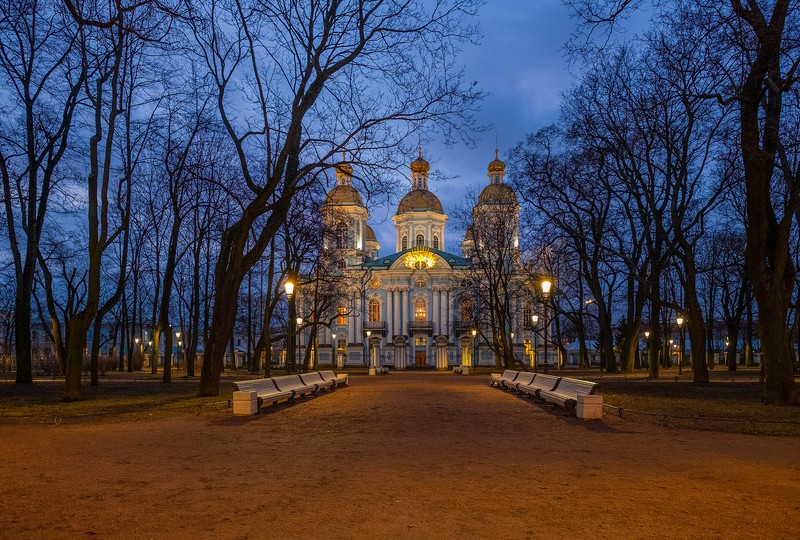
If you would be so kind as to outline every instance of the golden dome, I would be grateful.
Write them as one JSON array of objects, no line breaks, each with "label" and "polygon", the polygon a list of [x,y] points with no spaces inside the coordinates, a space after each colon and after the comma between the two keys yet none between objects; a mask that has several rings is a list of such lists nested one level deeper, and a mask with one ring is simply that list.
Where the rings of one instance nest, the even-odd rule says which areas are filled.
[{"label": "golden dome", "polygon": [[494,160],[489,163],[488,168],[488,173],[500,172],[505,173],[505,163],[499,159],[499,152],[496,148],[496,156]]},{"label": "golden dome", "polygon": [[443,212],[443,208],[437,196],[428,190],[414,189],[405,195],[398,205],[397,214],[400,214],[411,211],[421,211],[430,210],[439,212]]},{"label": "golden dome", "polygon": [[373,241],[377,242],[377,239],[374,230],[367,224],[365,224],[365,239],[368,241]]},{"label": "golden dome", "polygon": [[328,192],[325,199],[325,205],[334,204],[351,204],[360,206],[364,206],[360,195],[356,189],[350,185],[338,185]]},{"label": "golden dome", "polygon": [[418,147],[418,158],[411,162],[410,167],[412,173],[428,173],[430,169],[430,165],[422,156],[422,149]]},{"label": "golden dome", "polygon": [[351,164],[346,162],[341,162],[336,165],[336,174],[338,179],[343,176],[347,177],[351,177],[353,172],[353,168]]},{"label": "golden dome", "polygon": [[502,183],[495,184],[488,184],[478,196],[479,205],[481,203],[517,203],[518,201],[516,194],[513,189],[506,184]]}]

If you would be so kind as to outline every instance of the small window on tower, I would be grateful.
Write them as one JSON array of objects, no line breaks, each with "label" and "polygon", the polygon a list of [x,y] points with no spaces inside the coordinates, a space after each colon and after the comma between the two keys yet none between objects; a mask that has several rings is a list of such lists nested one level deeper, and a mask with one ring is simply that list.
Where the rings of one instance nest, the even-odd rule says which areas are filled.
[{"label": "small window on tower", "polygon": [[439,250],[439,237],[436,235],[434,235],[433,238],[433,249]]},{"label": "small window on tower", "polygon": [[416,246],[424,246],[424,237],[422,234],[418,234],[416,237]]},{"label": "small window on tower", "polygon": [[342,249],[347,248],[348,238],[348,229],[346,225],[342,224],[343,225],[338,226],[336,231],[337,243],[337,248]]},{"label": "small window on tower", "polygon": [[403,236],[401,242],[401,251],[408,249],[408,240],[407,236]]}]

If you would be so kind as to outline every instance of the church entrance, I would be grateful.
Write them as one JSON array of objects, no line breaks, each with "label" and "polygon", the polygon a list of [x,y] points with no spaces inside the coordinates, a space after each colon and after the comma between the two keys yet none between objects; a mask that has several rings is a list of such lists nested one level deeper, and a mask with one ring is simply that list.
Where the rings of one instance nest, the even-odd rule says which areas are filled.
[{"label": "church entrance", "polygon": [[415,367],[418,369],[424,369],[426,366],[426,351],[422,350],[423,351],[415,351]]}]

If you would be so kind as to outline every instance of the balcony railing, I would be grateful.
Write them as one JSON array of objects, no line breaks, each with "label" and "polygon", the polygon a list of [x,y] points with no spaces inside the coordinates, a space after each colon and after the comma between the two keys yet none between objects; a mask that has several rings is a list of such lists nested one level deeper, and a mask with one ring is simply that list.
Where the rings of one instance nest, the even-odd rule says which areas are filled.
[{"label": "balcony railing", "polygon": [[385,333],[386,329],[386,321],[364,321],[362,327],[364,332],[365,331],[369,330],[373,332],[378,332]]},{"label": "balcony railing", "polygon": [[433,331],[433,322],[428,320],[422,321],[424,320],[414,320],[409,322],[408,326],[410,330],[422,330]]}]

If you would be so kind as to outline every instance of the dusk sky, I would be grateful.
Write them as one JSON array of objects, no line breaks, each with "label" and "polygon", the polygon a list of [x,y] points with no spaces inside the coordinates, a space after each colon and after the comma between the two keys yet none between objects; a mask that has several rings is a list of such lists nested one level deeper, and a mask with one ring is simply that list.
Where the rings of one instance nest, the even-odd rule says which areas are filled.
[{"label": "dusk sky", "polygon": [[[499,139],[500,158],[505,160],[508,150],[528,134],[558,119],[560,95],[571,83],[570,69],[561,49],[576,24],[560,0],[537,0],[533,2],[521,2],[513,0],[492,0],[481,8],[479,19],[483,37],[479,45],[465,48],[461,59],[466,68],[466,80],[477,81],[480,88],[489,94],[483,102],[478,114],[479,124],[492,125],[485,133],[477,134],[477,146],[471,149],[461,144],[450,147],[435,143],[424,147],[424,153],[433,169],[455,178],[443,181],[432,181],[429,186],[439,197],[447,213],[461,204],[470,188],[477,192],[488,183],[487,165],[494,158],[495,140]],[[370,206],[370,221],[380,241],[382,255],[395,252],[395,233],[391,217],[395,212],[399,196],[390,207]],[[452,214],[447,226],[447,251],[460,254],[461,233],[457,232]],[[416,156],[409,156],[409,162]]]}]

